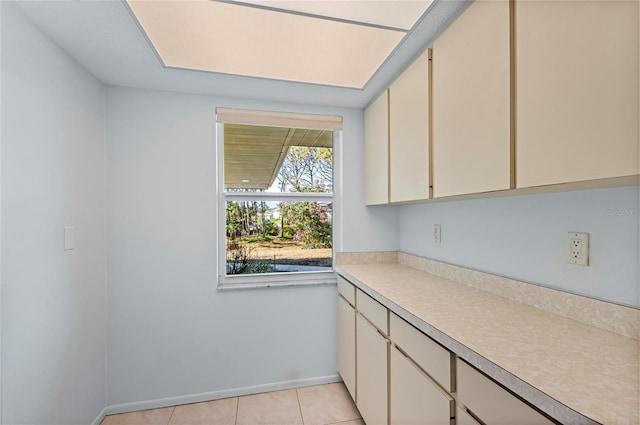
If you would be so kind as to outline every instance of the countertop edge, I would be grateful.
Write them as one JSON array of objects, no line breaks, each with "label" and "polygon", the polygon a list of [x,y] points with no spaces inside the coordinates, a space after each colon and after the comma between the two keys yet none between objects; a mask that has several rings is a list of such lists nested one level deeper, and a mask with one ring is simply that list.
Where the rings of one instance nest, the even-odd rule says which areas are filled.
[{"label": "countertop edge", "polygon": [[[398,316],[402,318],[447,349],[479,370],[526,402],[555,420],[563,423],[575,425],[601,425],[600,423],[576,411],[492,362],[431,325],[380,294],[348,272],[341,266],[335,266],[336,272]],[[451,281],[452,285],[458,283]]]}]

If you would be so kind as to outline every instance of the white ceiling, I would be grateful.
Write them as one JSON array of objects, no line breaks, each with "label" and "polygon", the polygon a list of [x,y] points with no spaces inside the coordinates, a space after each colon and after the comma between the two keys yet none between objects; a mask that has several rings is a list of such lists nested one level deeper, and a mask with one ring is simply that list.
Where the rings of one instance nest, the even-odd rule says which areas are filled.
[{"label": "white ceiling", "polygon": [[32,22],[94,75],[105,84],[242,98],[363,108],[381,91],[464,9],[470,0],[436,0],[388,59],[369,81],[363,90],[357,89],[333,87],[196,71],[166,68],[162,66],[125,4],[117,0],[108,1],[87,0],[83,1],[19,1],[19,5]]}]

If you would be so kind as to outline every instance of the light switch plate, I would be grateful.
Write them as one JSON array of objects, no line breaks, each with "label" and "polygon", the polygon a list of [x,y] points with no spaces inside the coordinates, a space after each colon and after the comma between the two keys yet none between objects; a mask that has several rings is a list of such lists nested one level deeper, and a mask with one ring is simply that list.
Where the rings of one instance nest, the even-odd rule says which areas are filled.
[{"label": "light switch plate", "polygon": [[65,226],[64,229],[64,250],[70,250],[74,249],[74,228],[71,226]]}]

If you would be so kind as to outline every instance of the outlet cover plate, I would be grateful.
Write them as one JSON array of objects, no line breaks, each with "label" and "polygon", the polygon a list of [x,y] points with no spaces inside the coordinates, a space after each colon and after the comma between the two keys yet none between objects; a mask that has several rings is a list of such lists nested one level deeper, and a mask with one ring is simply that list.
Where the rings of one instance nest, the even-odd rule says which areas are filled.
[{"label": "outlet cover plate", "polygon": [[434,224],[434,232],[433,237],[434,243],[439,244],[441,243],[441,225],[439,224]]},{"label": "outlet cover plate", "polygon": [[568,262],[572,264],[587,266],[589,265],[589,234],[581,232],[568,232]]}]

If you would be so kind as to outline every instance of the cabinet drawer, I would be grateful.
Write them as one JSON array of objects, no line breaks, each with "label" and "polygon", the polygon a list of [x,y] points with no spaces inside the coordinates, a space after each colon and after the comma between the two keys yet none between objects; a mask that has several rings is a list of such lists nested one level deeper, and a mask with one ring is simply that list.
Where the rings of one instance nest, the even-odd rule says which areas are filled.
[{"label": "cabinet drawer", "polygon": [[458,399],[476,416],[486,423],[493,425],[553,425],[554,423],[500,386],[463,361],[457,360]]},{"label": "cabinet drawer", "polygon": [[388,326],[387,309],[375,300],[360,290],[357,290],[357,310],[376,327],[386,335],[389,333]]},{"label": "cabinet drawer", "polygon": [[342,277],[337,275],[337,283],[338,293],[342,295],[352,306],[355,306],[355,286]]},{"label": "cabinet drawer", "polygon": [[453,393],[451,374],[451,353],[395,314],[391,314],[390,319],[390,336],[392,341],[411,357],[413,361],[417,364],[445,389]]}]

